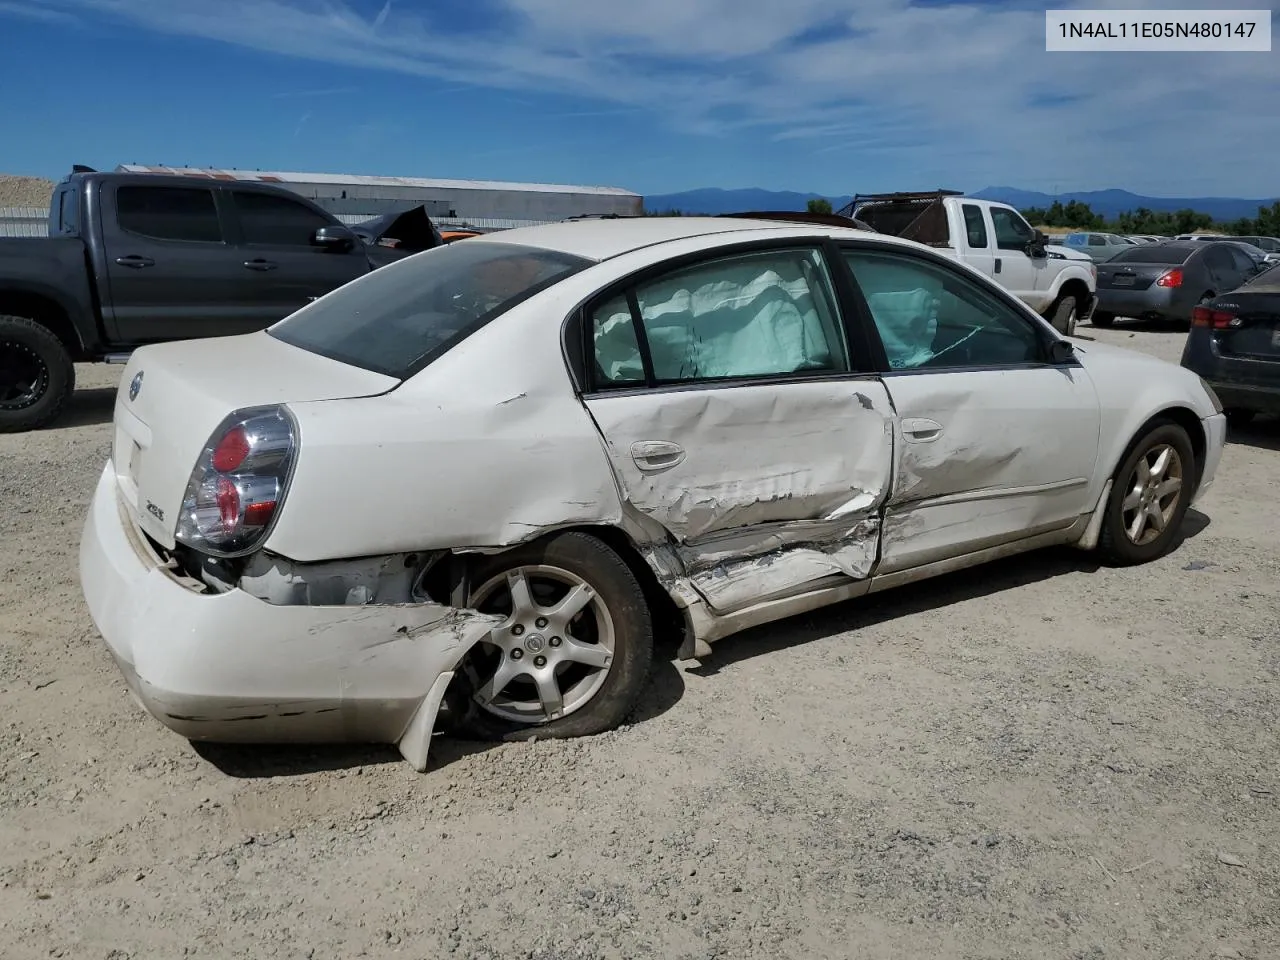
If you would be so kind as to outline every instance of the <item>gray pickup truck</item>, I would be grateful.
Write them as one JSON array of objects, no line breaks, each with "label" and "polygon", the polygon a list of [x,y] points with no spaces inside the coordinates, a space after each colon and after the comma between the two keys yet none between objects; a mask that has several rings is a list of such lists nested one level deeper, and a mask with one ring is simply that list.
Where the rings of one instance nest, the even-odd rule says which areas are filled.
[{"label": "gray pickup truck", "polygon": [[181,175],[102,173],[79,169],[54,187],[47,238],[0,238],[0,432],[31,430],[55,418],[74,389],[75,362],[122,362],[135,347],[154,342],[245,333],[262,329],[332,290],[391,261],[444,242],[421,206],[349,228],[311,201],[284,188],[256,182],[210,180]]}]

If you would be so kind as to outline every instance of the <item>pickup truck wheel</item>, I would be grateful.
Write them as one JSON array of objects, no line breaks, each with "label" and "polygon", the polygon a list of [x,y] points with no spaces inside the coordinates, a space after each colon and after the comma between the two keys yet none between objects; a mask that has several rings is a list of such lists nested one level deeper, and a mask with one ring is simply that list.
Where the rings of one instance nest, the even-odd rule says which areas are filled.
[{"label": "pickup truck wheel", "polygon": [[1074,336],[1079,314],[1079,303],[1076,297],[1070,294],[1062,294],[1054,303],[1050,311],[1050,321],[1054,328],[1065,336]]},{"label": "pickup truck wheel", "polygon": [[1090,319],[1091,326],[1100,327],[1112,327],[1115,321],[1115,314],[1107,312],[1095,310]]},{"label": "pickup truck wheel", "polygon": [[56,336],[44,326],[28,318],[0,315],[0,432],[20,432],[38,428],[57,416],[74,390],[75,371],[70,355]]},{"label": "pickup truck wheel", "polygon": [[653,653],[652,619],[642,588],[626,562],[602,540],[571,531],[482,559],[471,572],[468,606],[507,618],[465,658],[447,695],[451,733],[473,740],[518,740],[577,737],[602,733],[624,722],[643,689]]}]

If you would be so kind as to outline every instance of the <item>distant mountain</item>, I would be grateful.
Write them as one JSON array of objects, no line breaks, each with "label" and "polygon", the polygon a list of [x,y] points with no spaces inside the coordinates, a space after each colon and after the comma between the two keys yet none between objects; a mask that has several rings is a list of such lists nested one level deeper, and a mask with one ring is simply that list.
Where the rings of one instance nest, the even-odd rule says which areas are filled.
[{"label": "distant mountain", "polygon": [[972,194],[978,198],[1007,203],[1021,209],[1033,207],[1046,208],[1056,200],[1065,203],[1073,199],[1090,207],[1092,211],[1109,218],[1142,207],[1159,212],[1172,212],[1187,209],[1209,214],[1219,221],[1229,221],[1245,217],[1257,217],[1259,206],[1271,206],[1277,199],[1249,199],[1214,197],[1190,198],[1177,198],[1144,196],[1118,189],[1064,193],[1057,196],[1007,187],[989,187]]},{"label": "distant mountain", "polygon": [[[1065,193],[1055,196],[1039,192],[995,186],[972,193],[973,197],[1007,203],[1020,209],[1035,207],[1046,208],[1057,199],[1064,203],[1072,199],[1088,204],[1093,211],[1109,218],[1142,207],[1155,211],[1173,212],[1187,208],[1212,215],[1216,220],[1228,221],[1244,217],[1256,217],[1259,206],[1271,206],[1277,199],[1260,200],[1236,198],[1175,198],[1143,196],[1119,189]],[[758,189],[734,189],[704,188],[673,194],[645,196],[645,209],[650,212],[680,211],[691,214],[717,214],[760,210],[803,211],[809,200],[819,198],[820,194]],[[852,199],[848,196],[826,197],[837,210]]]},{"label": "distant mountain", "polygon": [[[804,211],[809,200],[821,198],[819,194],[757,189],[735,189],[705,188],[667,195],[645,196],[644,201],[645,209],[650,212],[662,212],[677,210],[687,214],[700,214],[717,215],[727,213],[770,210],[785,211]],[[835,210],[848,202],[850,197],[827,197]]]}]

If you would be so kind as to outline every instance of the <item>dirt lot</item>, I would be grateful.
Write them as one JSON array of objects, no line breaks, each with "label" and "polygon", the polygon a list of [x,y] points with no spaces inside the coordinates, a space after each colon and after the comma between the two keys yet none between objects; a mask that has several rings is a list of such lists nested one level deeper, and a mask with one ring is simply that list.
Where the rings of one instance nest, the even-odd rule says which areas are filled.
[{"label": "dirt lot", "polygon": [[[138,711],[96,635],[78,593],[75,556],[85,503],[107,451],[114,368],[86,368],[72,412],[55,430],[0,438],[0,685],[4,706],[0,777],[0,957],[244,957],[711,958],[1173,958],[1280,957],[1280,509],[1280,424],[1265,423],[1232,438],[1215,488],[1176,554],[1144,569],[1097,569],[1076,553],[1036,554],[730,639],[699,669],[661,663],[635,724],[595,740],[473,748],[445,742],[430,773],[417,776],[390,749],[196,749]],[[1120,328],[1082,333],[1176,359],[1182,335]]]}]

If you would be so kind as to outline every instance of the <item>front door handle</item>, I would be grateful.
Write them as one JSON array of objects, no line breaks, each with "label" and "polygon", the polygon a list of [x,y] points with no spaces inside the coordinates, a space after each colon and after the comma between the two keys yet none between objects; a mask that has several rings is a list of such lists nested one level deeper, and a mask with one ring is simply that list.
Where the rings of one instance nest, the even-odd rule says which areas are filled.
[{"label": "front door handle", "polygon": [[921,418],[907,418],[902,420],[901,426],[905,439],[909,442],[931,442],[937,439],[942,433],[942,425],[933,420]]},{"label": "front door handle", "polygon": [[138,255],[129,255],[116,258],[115,262],[119,265],[134,269],[139,269],[154,266],[156,262],[151,258]]},{"label": "front door handle", "polygon": [[632,444],[631,451],[632,459],[641,470],[651,471],[668,469],[677,465],[685,459],[686,452],[679,444],[668,441],[639,441]]},{"label": "front door handle", "polygon": [[275,262],[259,258],[259,259],[248,260],[244,262],[244,266],[248,269],[259,271],[267,271],[276,269],[279,265]]}]

